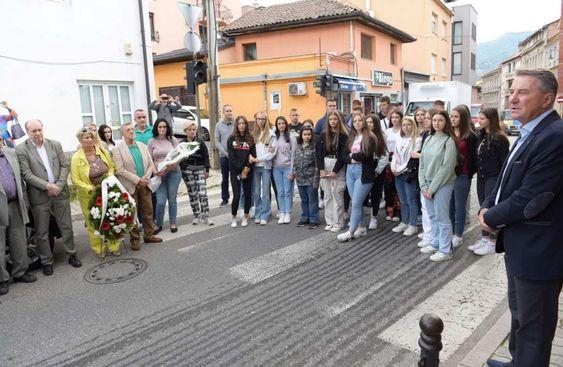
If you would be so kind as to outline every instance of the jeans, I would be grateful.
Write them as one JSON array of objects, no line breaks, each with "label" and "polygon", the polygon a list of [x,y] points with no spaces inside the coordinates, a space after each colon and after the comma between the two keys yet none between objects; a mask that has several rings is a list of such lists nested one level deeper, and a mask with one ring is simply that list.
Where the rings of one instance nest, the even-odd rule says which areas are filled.
[{"label": "jeans", "polygon": [[467,202],[471,186],[471,180],[466,173],[457,176],[454,184],[453,193],[450,204],[450,216],[454,230],[454,234],[460,237],[463,235],[467,214]]},{"label": "jeans", "polygon": [[317,189],[310,185],[308,186],[298,186],[298,189],[301,200],[301,211],[300,222],[308,222],[312,224],[318,224],[319,215],[318,202],[318,194]]},{"label": "jeans", "polygon": [[437,191],[431,200],[425,199],[426,207],[431,224],[432,232],[431,245],[440,252],[448,254],[452,252],[452,224],[449,215],[449,204],[452,196],[453,184],[446,184]]},{"label": "jeans", "polygon": [[229,198],[229,174],[230,176],[229,167],[229,162],[228,157],[220,157],[220,162],[222,179],[221,184],[221,193],[222,201],[227,202],[228,202]]},{"label": "jeans", "polygon": [[349,231],[353,233],[360,224],[363,224],[364,220],[363,216],[363,203],[370,191],[373,185],[373,182],[367,183],[362,183],[361,179],[362,173],[362,164],[350,164],[347,166],[346,177],[346,183],[351,199],[350,208],[351,206],[350,212]]},{"label": "jeans", "polygon": [[403,174],[395,177],[395,184],[399,198],[401,207],[401,213],[402,223],[413,226],[417,226],[417,219],[419,207],[416,182],[413,179],[411,182],[407,182],[407,174]]},{"label": "jeans", "polygon": [[291,167],[286,167],[280,168],[274,167],[273,172],[274,180],[276,185],[277,191],[279,210],[280,213],[291,214],[293,202],[293,180],[289,180],[288,176],[291,172]]},{"label": "jeans", "polygon": [[253,192],[255,208],[255,218],[268,221],[271,209],[270,186],[271,170],[260,166],[255,166],[253,174]]},{"label": "jeans", "polygon": [[155,222],[158,227],[163,225],[165,207],[168,200],[169,220],[171,225],[176,225],[177,209],[177,195],[180,182],[182,178],[180,170],[173,170],[162,177],[162,181],[156,192],[156,211]]}]

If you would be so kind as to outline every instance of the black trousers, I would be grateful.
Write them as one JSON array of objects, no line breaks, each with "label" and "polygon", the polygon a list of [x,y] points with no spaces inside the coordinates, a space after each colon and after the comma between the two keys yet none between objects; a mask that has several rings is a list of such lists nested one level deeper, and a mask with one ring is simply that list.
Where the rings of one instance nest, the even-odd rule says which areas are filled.
[{"label": "black trousers", "polygon": [[509,350],[512,355],[514,367],[549,367],[552,344],[558,320],[558,299],[562,288],[563,280],[528,280],[519,278],[511,274],[507,266],[508,282],[508,292],[509,308],[511,312],[511,328],[509,340]]},{"label": "black trousers", "polygon": [[385,180],[385,173],[383,172],[377,176],[371,189],[369,195],[364,202],[364,206],[367,206],[368,198],[369,197],[370,206],[371,206],[372,217],[377,217],[378,212],[380,203],[383,193],[383,187]]},{"label": "black trousers", "polygon": [[252,183],[252,175],[253,174],[249,173],[247,178],[243,180],[240,177],[241,173],[230,171],[231,186],[233,193],[233,199],[231,203],[231,211],[233,216],[236,216],[238,211],[241,192],[240,188],[242,182],[242,186],[244,194],[244,214],[248,215],[251,207]]}]

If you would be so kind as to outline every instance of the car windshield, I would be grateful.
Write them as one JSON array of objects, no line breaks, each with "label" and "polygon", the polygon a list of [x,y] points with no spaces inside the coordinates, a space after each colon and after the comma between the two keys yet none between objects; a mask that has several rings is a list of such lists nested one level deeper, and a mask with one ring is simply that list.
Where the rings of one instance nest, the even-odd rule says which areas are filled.
[{"label": "car windshield", "polygon": [[423,108],[427,110],[431,109],[433,104],[433,101],[422,101],[418,102],[412,102],[408,104],[408,109],[407,107],[406,115],[413,115],[415,111],[419,108]]},{"label": "car windshield", "polygon": [[194,120],[195,120],[195,112],[193,111],[189,111],[185,109],[179,109],[181,110],[173,111],[171,116],[183,119]]},{"label": "car windshield", "polygon": [[471,113],[471,117],[475,118],[478,117],[479,114],[481,110],[481,106],[471,106],[470,109]]}]

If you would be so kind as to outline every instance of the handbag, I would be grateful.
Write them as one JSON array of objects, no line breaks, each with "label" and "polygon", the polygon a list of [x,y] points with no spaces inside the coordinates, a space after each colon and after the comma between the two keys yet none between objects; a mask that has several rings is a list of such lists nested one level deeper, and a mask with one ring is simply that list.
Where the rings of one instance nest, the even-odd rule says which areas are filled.
[{"label": "handbag", "polygon": [[324,164],[325,168],[323,169],[327,172],[331,172],[333,170],[337,160],[336,158],[328,157],[324,157]]},{"label": "handbag", "polygon": [[13,139],[18,139],[25,136],[26,134],[25,132],[19,123],[18,119],[16,118],[12,126],[11,127],[11,135]]}]

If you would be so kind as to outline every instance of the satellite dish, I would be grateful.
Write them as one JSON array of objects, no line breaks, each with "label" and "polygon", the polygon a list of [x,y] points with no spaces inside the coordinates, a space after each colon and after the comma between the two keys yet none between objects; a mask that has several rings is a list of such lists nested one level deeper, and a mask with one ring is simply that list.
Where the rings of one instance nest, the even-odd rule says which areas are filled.
[{"label": "satellite dish", "polygon": [[180,11],[184,17],[186,23],[191,30],[193,30],[197,22],[201,16],[203,9],[202,7],[180,2],[178,2],[178,6]]},{"label": "satellite dish", "polygon": [[200,38],[198,34],[192,31],[188,31],[184,37],[184,45],[187,50],[192,53],[199,53],[202,47],[202,43]]}]

